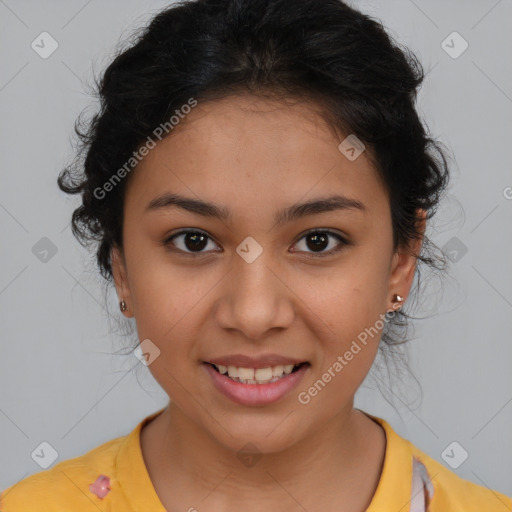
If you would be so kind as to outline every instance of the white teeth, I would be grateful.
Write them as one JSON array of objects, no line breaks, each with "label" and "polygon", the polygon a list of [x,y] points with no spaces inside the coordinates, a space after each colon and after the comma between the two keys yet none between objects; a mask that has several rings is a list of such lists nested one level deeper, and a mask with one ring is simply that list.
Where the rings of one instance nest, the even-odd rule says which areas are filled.
[{"label": "white teeth", "polygon": [[276,376],[280,377],[283,373],[283,365],[280,365],[272,367],[272,374],[274,377]]},{"label": "white teeth", "polygon": [[267,368],[262,368],[256,369],[254,378],[258,381],[266,381],[271,379],[273,375],[273,371],[271,367],[265,367]]},{"label": "white teeth", "polygon": [[232,366],[214,365],[221,374],[227,374],[229,377],[238,382],[243,382],[247,384],[263,384],[276,381],[292,372],[295,365],[291,364],[289,365],[278,365],[270,367],[260,368],[256,369]]},{"label": "white teeth", "polygon": [[245,380],[253,380],[255,377],[255,370],[251,368],[240,368],[242,367],[238,368],[238,378]]},{"label": "white teeth", "polygon": [[227,369],[229,377],[233,378],[238,377],[238,368],[234,366],[228,366]]},{"label": "white teeth", "polygon": [[283,368],[284,373],[286,374],[290,374],[292,372],[294,365],[285,365]]}]

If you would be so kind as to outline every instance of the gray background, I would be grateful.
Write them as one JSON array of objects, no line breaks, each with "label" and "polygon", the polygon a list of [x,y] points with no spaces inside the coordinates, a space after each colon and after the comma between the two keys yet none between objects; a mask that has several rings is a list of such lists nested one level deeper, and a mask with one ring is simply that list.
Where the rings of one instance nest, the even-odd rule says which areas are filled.
[{"label": "gray background", "polygon": [[[117,355],[113,352],[129,342],[111,332],[121,317],[113,290],[106,299],[113,318],[107,316],[101,282],[91,253],[80,247],[71,234],[69,220],[78,198],[69,198],[56,187],[56,176],[73,155],[71,144],[74,119],[84,107],[96,105],[86,91],[93,70],[100,74],[117,44],[169,2],[157,1],[30,1],[0,0],[0,174],[0,226],[1,232],[0,305],[2,356],[0,363],[0,490],[41,469],[30,455],[45,440],[59,452],[57,462],[79,455],[112,438],[127,434],[142,418],[165,405],[168,398],[134,355]],[[454,472],[465,478],[512,496],[512,281],[511,260],[512,180],[510,146],[512,117],[511,0],[433,0],[351,1],[352,5],[382,20],[393,37],[413,50],[429,72],[417,104],[433,135],[446,144],[454,155],[450,191],[427,235],[455,259],[441,293],[435,281],[425,297],[425,315],[437,301],[437,314],[417,323],[415,340],[409,344],[410,365],[424,392],[421,402],[413,380],[396,375],[392,394],[393,407],[380,395],[371,376],[356,396],[356,407],[387,419],[396,431],[448,467],[441,454],[454,440],[470,454]],[[49,32],[59,45],[51,56],[43,60],[30,46],[43,30]],[[441,43],[456,30],[470,45],[457,59],[448,55]],[[50,239],[57,252],[43,256],[37,249],[43,237]]]}]

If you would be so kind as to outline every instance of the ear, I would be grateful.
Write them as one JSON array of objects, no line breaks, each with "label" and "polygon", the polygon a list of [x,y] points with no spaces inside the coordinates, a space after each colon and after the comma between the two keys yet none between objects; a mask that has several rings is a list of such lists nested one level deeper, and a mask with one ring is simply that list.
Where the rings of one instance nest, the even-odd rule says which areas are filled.
[{"label": "ear", "polygon": [[112,269],[116,291],[120,301],[124,299],[128,308],[122,312],[126,317],[130,318],[134,316],[132,311],[133,311],[130,289],[127,274],[126,265],[123,252],[120,248],[114,245],[111,250],[111,257]]},{"label": "ear", "polygon": [[416,255],[420,253],[423,242],[426,225],[426,210],[422,209],[417,209],[417,222],[418,230],[421,235],[419,239],[412,240],[406,247],[398,247],[396,252],[393,256],[389,284],[389,296],[392,297],[395,293],[405,298],[407,298],[413,281],[417,263]]}]

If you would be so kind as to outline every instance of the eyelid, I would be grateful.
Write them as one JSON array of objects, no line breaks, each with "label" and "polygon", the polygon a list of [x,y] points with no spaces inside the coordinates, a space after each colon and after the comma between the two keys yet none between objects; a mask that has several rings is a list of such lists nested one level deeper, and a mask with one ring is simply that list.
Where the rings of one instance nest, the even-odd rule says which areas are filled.
[{"label": "eyelid", "polygon": [[307,230],[299,235],[297,239],[297,241],[301,240],[303,237],[308,235],[308,234],[320,232],[329,234],[338,237],[346,243],[349,244],[348,237],[337,230],[331,228],[323,227],[316,227]]}]

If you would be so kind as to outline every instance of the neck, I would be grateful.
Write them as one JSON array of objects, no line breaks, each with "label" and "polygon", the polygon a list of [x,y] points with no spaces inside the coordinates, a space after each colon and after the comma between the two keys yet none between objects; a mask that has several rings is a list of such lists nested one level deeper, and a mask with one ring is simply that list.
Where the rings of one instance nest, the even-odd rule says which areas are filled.
[{"label": "neck", "polygon": [[354,409],[352,402],[318,431],[312,432],[298,442],[278,452],[268,453],[253,452],[241,454],[220,443],[171,402],[165,410],[144,428],[141,434],[141,446],[148,471],[161,501],[176,504],[178,495],[182,496],[183,504],[198,503],[197,497],[201,497],[210,510],[246,508],[248,503],[254,504],[256,510],[279,503],[289,506],[294,500],[309,510],[306,503],[312,504],[317,509],[322,496],[326,498],[326,506],[331,506],[336,495],[348,511],[347,504],[352,501],[355,510],[368,505],[379,481],[385,452],[385,435],[381,427],[363,413]]}]

